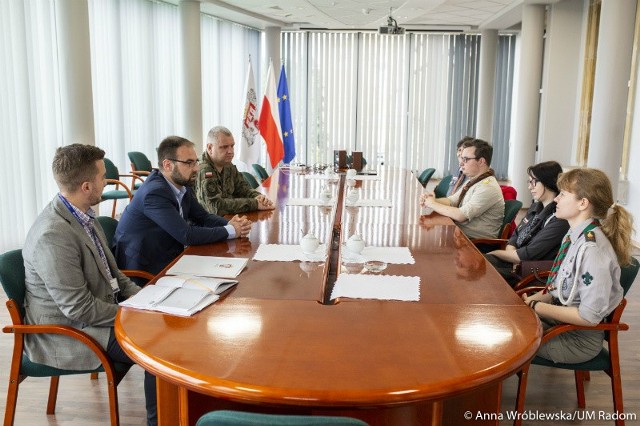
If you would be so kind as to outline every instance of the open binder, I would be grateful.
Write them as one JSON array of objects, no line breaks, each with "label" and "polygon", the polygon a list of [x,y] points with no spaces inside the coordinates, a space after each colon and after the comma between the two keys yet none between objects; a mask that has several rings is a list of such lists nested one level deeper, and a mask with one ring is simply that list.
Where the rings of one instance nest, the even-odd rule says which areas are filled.
[{"label": "open binder", "polygon": [[180,316],[190,316],[218,300],[221,293],[236,285],[238,281],[226,279],[188,276],[164,276],[158,280],[155,285],[147,285],[136,294],[128,299],[120,303],[121,306],[157,311]]}]

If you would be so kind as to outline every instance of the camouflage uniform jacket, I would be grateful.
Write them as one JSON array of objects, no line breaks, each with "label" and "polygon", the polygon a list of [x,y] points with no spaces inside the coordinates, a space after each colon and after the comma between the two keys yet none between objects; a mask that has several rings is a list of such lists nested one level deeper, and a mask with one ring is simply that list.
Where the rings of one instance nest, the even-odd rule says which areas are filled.
[{"label": "camouflage uniform jacket", "polygon": [[211,213],[221,215],[253,211],[258,209],[258,203],[255,197],[262,194],[252,189],[241,174],[233,164],[225,165],[219,173],[205,151],[202,156],[202,162],[199,169],[195,185],[195,192],[199,202]]}]

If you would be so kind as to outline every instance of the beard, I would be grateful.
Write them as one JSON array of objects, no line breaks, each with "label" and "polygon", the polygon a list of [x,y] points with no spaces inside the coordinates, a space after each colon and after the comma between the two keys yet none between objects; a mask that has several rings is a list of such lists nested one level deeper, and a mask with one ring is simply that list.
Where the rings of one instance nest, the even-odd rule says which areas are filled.
[{"label": "beard", "polygon": [[197,174],[196,172],[191,173],[189,178],[185,178],[181,175],[179,173],[177,167],[175,167],[172,172],[171,177],[175,184],[184,186],[188,186],[192,187],[195,183],[195,181]]}]

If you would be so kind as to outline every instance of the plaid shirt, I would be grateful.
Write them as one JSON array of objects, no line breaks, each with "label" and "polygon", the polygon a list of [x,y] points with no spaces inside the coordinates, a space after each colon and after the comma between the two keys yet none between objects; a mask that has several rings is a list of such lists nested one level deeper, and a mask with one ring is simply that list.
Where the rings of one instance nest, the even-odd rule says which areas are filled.
[{"label": "plaid shirt", "polygon": [[82,226],[87,234],[95,244],[103,264],[106,270],[109,281],[113,278],[103,247],[95,232],[94,224],[95,218],[95,213],[90,207],[87,212],[83,212],[75,206],[70,203],[62,194],[58,194],[58,196]]}]

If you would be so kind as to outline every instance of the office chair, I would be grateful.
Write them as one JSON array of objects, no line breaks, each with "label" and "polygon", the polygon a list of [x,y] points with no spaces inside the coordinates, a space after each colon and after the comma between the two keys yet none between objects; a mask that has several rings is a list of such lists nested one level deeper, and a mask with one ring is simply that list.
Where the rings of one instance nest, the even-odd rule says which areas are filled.
[{"label": "office chair", "polygon": [[427,188],[426,187],[429,181],[435,172],[435,168],[428,168],[422,171],[422,172],[417,178],[423,188]]},{"label": "office chair", "polygon": [[252,189],[254,189],[258,188],[259,184],[258,182],[252,174],[248,172],[241,172],[247,182],[248,182]]},{"label": "office chair", "polygon": [[259,164],[255,163],[251,165],[253,166],[252,167],[256,173],[257,177],[262,181],[263,181],[269,177],[269,175],[264,167]]},{"label": "office chair", "polygon": [[[24,264],[21,250],[14,250],[0,255],[0,279],[3,288],[8,297],[6,304],[13,324],[3,327],[3,333],[14,333],[14,345],[9,375],[9,382],[4,422],[4,426],[11,426],[14,422],[19,386],[22,381],[28,377],[51,377],[46,414],[55,414],[59,377],[63,375],[70,375],[96,373],[102,371],[106,372],[109,398],[110,424],[114,426],[119,424],[118,404],[116,387],[130,368],[130,364],[112,363],[103,349],[92,337],[77,329],[69,326],[53,324],[49,325],[32,325],[24,323],[25,276]],[[24,334],[61,334],[77,340],[90,348],[100,360],[102,364],[99,368],[92,370],[64,370],[32,362],[24,352]]]},{"label": "office chair", "polygon": [[[120,180],[121,177],[132,177],[132,179],[138,179],[143,180],[141,178],[131,174],[127,174],[121,175],[112,161],[105,157],[104,160],[106,171],[107,188],[114,184],[115,189],[103,191],[102,200],[113,200],[112,217],[115,217],[116,211],[116,204],[119,199],[127,199],[131,201],[133,194],[129,187]],[[121,185],[123,189],[118,189]]]},{"label": "office chair", "polygon": [[[605,330],[605,344],[599,354],[591,360],[582,363],[574,364],[557,363],[535,356],[529,365],[525,365],[518,374],[518,392],[516,402],[516,410],[521,414],[524,409],[526,389],[530,364],[540,365],[574,371],[578,404],[579,408],[585,409],[586,405],[584,390],[584,380],[590,380],[590,371],[603,371],[610,377],[613,397],[613,412],[624,413],[619,353],[618,331],[630,329],[628,325],[619,321],[628,301],[623,298],[619,305],[600,324],[590,327],[564,324],[553,327],[544,332],[541,342],[543,344],[562,333],[577,330]],[[632,258],[632,263],[621,268],[620,282],[625,296],[636,278],[640,265],[637,259]],[[518,294],[537,292],[545,286],[523,288]],[[616,426],[624,426],[624,419],[617,418],[615,422]],[[513,425],[521,425],[521,419],[515,421]]]},{"label": "office chair", "polygon": [[447,192],[449,187],[449,185],[453,177],[453,175],[448,175],[444,177],[443,177],[439,183],[438,183],[434,189],[434,193],[436,198],[441,198],[446,197]]},{"label": "office chair", "polygon": [[369,425],[363,421],[353,418],[338,416],[320,416],[263,414],[228,410],[220,410],[207,413],[200,417],[195,426],[258,426],[262,425],[267,426],[366,426]]}]

